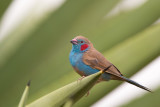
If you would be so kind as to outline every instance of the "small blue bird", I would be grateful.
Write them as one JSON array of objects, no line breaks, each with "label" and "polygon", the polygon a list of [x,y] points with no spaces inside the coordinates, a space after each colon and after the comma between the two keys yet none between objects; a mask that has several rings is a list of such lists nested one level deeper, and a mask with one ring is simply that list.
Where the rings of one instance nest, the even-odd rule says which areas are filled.
[{"label": "small blue bird", "polygon": [[125,81],[136,86],[148,91],[151,92],[151,90],[150,89],[139,84],[138,83],[123,76],[119,70],[111,63],[107,60],[105,58],[101,53],[94,48],[92,43],[86,38],[82,36],[78,36],[71,40],[72,45],[72,49],[70,53],[69,59],[72,66],[77,73],[82,76],[87,76],[95,73],[100,71],[104,71],[104,72],[101,76],[98,81],[102,81],[117,80]]}]

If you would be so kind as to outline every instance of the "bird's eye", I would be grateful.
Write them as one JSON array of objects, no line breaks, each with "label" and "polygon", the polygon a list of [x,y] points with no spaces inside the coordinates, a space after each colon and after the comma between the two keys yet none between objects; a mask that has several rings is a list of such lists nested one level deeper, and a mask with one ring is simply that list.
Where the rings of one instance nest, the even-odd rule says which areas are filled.
[{"label": "bird's eye", "polygon": [[83,43],[83,41],[80,42]]}]

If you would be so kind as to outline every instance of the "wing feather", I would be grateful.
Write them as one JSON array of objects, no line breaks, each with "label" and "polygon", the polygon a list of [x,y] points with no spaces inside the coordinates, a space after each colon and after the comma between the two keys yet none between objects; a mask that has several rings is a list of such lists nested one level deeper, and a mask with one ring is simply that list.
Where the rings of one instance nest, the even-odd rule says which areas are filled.
[{"label": "wing feather", "polygon": [[[111,63],[107,60],[106,59],[102,54],[95,49],[90,49],[90,50],[85,52],[83,56],[83,62],[87,65],[88,65],[93,68],[96,69],[101,70],[103,70],[108,67],[110,68],[106,71],[106,72],[115,76],[122,75],[118,69]],[[110,65],[111,67],[109,67]]]}]

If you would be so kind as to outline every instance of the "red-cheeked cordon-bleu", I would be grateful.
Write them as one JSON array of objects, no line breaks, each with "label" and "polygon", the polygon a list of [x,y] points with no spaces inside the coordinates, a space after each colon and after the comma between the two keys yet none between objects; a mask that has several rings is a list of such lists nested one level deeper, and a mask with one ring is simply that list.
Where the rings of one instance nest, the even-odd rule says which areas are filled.
[{"label": "red-cheeked cordon-bleu", "polygon": [[148,91],[151,92],[151,90],[150,89],[146,87],[141,85],[138,83],[123,76],[119,70],[110,62],[98,51],[94,48],[93,44],[86,38],[82,36],[78,36],[71,40],[72,45],[72,49],[70,53],[69,59],[72,66],[77,73],[82,76],[87,76],[95,73],[100,71],[104,71],[104,72],[99,79],[99,81],[117,80],[125,81],[138,87]]}]

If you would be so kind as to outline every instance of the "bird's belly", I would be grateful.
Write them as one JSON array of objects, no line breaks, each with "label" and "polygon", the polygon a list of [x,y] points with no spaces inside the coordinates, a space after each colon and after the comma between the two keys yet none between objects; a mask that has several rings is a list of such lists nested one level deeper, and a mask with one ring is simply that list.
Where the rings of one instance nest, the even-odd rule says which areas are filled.
[{"label": "bird's belly", "polygon": [[[97,72],[99,72],[99,70],[97,69],[92,68],[84,63],[82,59],[83,55],[84,54],[70,54],[70,62],[73,67],[76,71],[76,72],[82,76],[87,76],[93,74]],[[104,81],[110,80],[110,75],[106,73],[102,74],[102,76],[100,78],[100,80],[106,80]]]},{"label": "bird's belly", "polygon": [[[82,63],[84,62],[80,63],[74,68],[76,69],[77,68],[76,72],[82,76],[86,76],[99,72],[99,70],[98,69],[94,69],[87,65],[86,65]],[[106,81],[110,80],[111,75],[107,73],[104,73],[100,76],[99,81]]]}]

